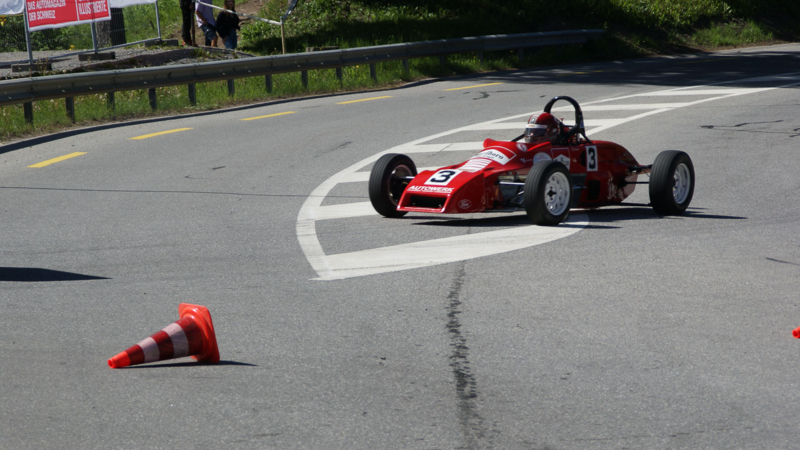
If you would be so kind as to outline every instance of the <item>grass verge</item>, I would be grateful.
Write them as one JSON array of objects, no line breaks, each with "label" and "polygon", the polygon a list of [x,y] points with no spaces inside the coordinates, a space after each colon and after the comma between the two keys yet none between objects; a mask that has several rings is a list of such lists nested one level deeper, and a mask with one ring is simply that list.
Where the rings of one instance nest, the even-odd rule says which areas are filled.
[{"label": "grass verge", "polygon": [[377,82],[370,77],[369,65],[359,65],[342,68],[342,80],[337,79],[335,69],[308,71],[308,88],[303,87],[299,72],[272,75],[272,92],[268,92],[266,80],[263,76],[235,79],[235,94],[229,95],[227,81],[200,83],[196,85],[197,106],[190,105],[187,86],[174,86],[156,89],[157,110],[151,110],[147,90],[124,91],[115,93],[115,107],[110,109],[106,93],[74,97],[75,122],[68,118],[65,99],[33,102],[33,124],[26,123],[22,105],[0,107],[0,144],[77,127],[83,127],[133,119],[199,112],[235,106],[304,96],[387,88],[418,79],[534,66],[583,59],[585,51],[582,46],[564,46],[559,53],[553,49],[543,49],[533,54],[528,54],[520,65],[516,51],[486,53],[481,64],[476,53],[449,56],[445,66],[441,66],[439,58],[423,58],[410,60],[408,74],[400,61],[377,63]]}]

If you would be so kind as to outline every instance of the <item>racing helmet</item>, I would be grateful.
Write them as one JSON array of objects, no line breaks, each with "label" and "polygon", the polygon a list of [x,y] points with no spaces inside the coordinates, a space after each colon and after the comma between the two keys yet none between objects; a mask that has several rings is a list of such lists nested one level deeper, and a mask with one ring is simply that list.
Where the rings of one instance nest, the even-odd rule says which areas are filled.
[{"label": "racing helmet", "polygon": [[524,142],[531,144],[539,144],[547,141],[552,142],[557,138],[560,124],[558,120],[550,113],[533,114],[529,119],[524,134]]}]

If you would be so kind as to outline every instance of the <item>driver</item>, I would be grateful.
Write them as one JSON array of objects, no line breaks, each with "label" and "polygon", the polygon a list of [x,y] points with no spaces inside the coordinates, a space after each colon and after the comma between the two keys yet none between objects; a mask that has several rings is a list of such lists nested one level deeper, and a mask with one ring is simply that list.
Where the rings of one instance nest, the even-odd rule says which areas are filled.
[{"label": "driver", "polygon": [[531,116],[528,121],[524,134],[524,141],[529,144],[539,144],[545,142],[553,142],[557,139],[559,132],[559,128],[562,126],[559,120],[549,113],[539,113]]}]

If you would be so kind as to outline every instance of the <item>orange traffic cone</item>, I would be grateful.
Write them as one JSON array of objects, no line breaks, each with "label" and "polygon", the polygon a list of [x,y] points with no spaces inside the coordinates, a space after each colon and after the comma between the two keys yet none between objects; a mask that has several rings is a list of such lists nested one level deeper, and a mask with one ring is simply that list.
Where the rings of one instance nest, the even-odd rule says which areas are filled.
[{"label": "orange traffic cone", "polygon": [[794,330],[793,331],[792,333],[794,337],[800,339],[800,327],[799,327]]},{"label": "orange traffic cone", "polygon": [[200,362],[211,363],[218,363],[220,358],[211,316],[207,308],[203,306],[181,303],[179,307],[179,320],[110,359],[108,363],[111,368],[121,368],[133,365],[190,356]]}]

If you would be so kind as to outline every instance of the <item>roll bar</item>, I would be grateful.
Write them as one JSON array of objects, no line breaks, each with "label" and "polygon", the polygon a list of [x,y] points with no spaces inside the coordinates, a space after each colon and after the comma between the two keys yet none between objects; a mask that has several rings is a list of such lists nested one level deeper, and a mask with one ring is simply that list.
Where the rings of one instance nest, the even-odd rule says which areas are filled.
[{"label": "roll bar", "polygon": [[570,128],[568,132],[562,134],[560,129],[559,131],[560,137],[559,136],[560,143],[565,144],[576,135],[582,135],[585,140],[590,143],[592,142],[586,137],[583,115],[581,109],[577,101],[568,96],[556,96],[547,103],[544,109],[544,113],[551,113],[552,106],[558,101],[562,100],[570,103],[574,107],[575,120],[576,124]]}]

